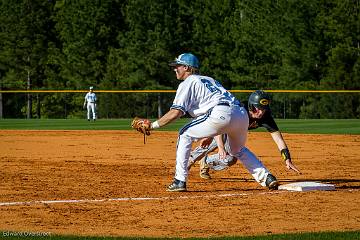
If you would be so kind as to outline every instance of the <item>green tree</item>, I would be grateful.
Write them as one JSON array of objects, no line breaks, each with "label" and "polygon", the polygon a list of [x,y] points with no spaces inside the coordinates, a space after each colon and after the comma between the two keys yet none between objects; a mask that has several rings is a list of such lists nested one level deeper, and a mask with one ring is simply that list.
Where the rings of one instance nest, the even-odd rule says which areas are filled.
[{"label": "green tree", "polygon": [[[151,1],[142,0],[138,1],[128,1],[127,5],[121,10],[124,17],[124,27],[117,37],[118,46],[110,49],[107,61],[107,69],[104,82],[102,84],[103,88],[118,89],[173,89],[177,84],[176,80],[166,63],[173,57],[170,52],[173,37],[171,33],[174,26],[173,18],[173,14],[176,10],[172,1],[161,0],[154,4]],[[157,96],[153,95],[149,96],[145,95],[123,95],[111,97],[118,100],[115,102],[108,100],[106,108],[112,107],[109,111],[113,113],[117,112],[122,116],[125,114],[132,116],[136,113],[143,116],[148,115],[155,115],[155,112],[147,112],[141,107],[136,108],[136,106],[144,106],[144,103],[150,103],[149,109],[156,109],[157,100]],[[128,108],[124,107],[119,109],[119,102],[130,102],[134,104]]]},{"label": "green tree", "polygon": [[52,62],[60,67],[60,76],[64,81],[63,86],[69,88],[86,88],[90,85],[94,85],[98,84],[104,75],[109,47],[116,43],[115,39],[122,19],[118,17],[121,7],[119,1],[99,1],[86,0],[84,1],[57,1],[55,8],[57,13],[53,16],[56,22],[56,30],[61,41],[60,51],[55,51],[56,55],[62,53],[58,56],[53,56]]},{"label": "green tree", "polygon": [[[5,0],[0,2],[0,9],[1,13],[0,18],[1,26],[0,37],[0,84],[2,89],[26,89],[41,88],[44,86],[45,74],[45,69],[48,53],[48,44],[50,44],[53,37],[51,15],[50,13],[53,5],[50,1],[42,1],[38,0],[32,1],[9,1]],[[21,108],[26,107],[26,102],[15,107],[9,107],[5,104],[5,115],[21,116]],[[28,97],[28,117],[31,117],[31,96]],[[6,100],[7,96],[3,98]]]},{"label": "green tree", "polygon": [[[47,63],[48,69],[48,87],[55,89],[88,89],[89,86],[94,85],[96,90],[103,86],[104,76],[106,72],[106,62],[111,48],[118,45],[116,38],[122,26],[122,17],[121,12],[123,1],[93,1],[87,0],[85,1],[57,1],[54,10],[52,17],[56,23],[56,30],[58,42],[49,46],[50,57]],[[68,102],[66,113],[71,117],[78,116],[81,114],[79,108],[82,104],[83,100],[83,96],[73,95],[59,95],[55,100],[53,96],[46,96],[50,99],[44,99],[44,102],[54,102],[48,107],[59,105],[64,106],[64,102]]]},{"label": "green tree", "polygon": [[334,0],[329,2],[324,2],[317,19],[316,23],[323,33],[323,39],[320,39],[324,46],[324,55],[326,56],[323,77],[321,83],[322,88],[348,89],[360,89],[360,79],[358,74],[360,61],[360,14],[360,1],[356,0],[352,1],[344,1]]}]

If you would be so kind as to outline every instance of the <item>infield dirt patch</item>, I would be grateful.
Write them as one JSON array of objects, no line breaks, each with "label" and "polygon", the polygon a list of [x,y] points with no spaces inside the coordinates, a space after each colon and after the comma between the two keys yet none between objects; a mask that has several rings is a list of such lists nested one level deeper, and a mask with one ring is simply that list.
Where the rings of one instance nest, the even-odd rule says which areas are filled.
[{"label": "infield dirt patch", "polygon": [[[199,237],[252,235],[320,231],[360,230],[360,135],[318,135],[284,134],[292,155],[294,164],[302,171],[302,175],[287,171],[275,144],[268,133],[249,132],[248,146],[283,184],[298,181],[318,181],[337,185],[335,191],[296,192],[270,191],[256,183],[239,162],[226,171],[212,172],[212,180],[204,180],[199,177],[197,165],[191,170],[188,182],[188,193],[170,193],[165,191],[167,185],[171,183],[174,173],[177,132],[153,132],[144,146],[142,136],[132,131],[9,131],[0,131],[0,230],[23,232],[48,232],[52,234],[165,237]],[[66,202],[40,203],[45,200],[66,200]],[[77,200],[90,200],[81,202]]]}]

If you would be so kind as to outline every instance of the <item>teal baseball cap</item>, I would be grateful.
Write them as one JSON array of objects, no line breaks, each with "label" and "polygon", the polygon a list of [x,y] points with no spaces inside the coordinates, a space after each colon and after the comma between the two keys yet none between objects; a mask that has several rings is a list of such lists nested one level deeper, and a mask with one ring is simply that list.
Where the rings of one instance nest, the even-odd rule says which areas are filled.
[{"label": "teal baseball cap", "polygon": [[197,57],[191,53],[184,53],[180,55],[175,59],[175,60],[169,63],[169,67],[170,66],[184,65],[199,69],[199,61]]}]

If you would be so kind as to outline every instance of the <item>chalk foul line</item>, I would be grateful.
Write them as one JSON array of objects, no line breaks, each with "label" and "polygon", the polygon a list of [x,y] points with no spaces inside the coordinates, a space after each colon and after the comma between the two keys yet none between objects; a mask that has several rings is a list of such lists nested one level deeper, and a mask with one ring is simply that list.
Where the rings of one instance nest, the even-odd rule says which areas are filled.
[{"label": "chalk foul line", "polygon": [[[210,198],[233,197],[239,197],[259,195],[271,195],[278,194],[295,192],[299,193],[303,193],[305,192],[291,191],[283,191],[275,191],[256,193],[245,193],[223,194],[201,195],[188,196],[158,197],[128,197],[118,198],[96,199],[81,199],[75,200],[77,199],[61,200],[48,200],[28,201],[6,202],[0,202],[0,207],[5,206],[33,205],[40,204],[57,204],[66,203],[64,204],[71,203],[92,203],[111,202],[115,202],[138,201],[148,201],[155,200],[159,201],[166,200],[184,200],[204,198]],[[360,190],[354,189],[347,189],[346,191],[351,192],[358,191]]]},{"label": "chalk foul line", "polygon": [[167,200],[184,200],[189,199],[208,198],[231,197],[236,197],[256,195],[277,194],[285,192],[285,191],[276,191],[272,192],[252,193],[223,194],[203,195],[188,196],[162,197],[130,197],[118,198],[96,199],[81,199],[75,200],[77,199],[61,200],[47,200],[27,201],[5,202],[0,202],[0,206],[12,206],[27,205],[46,204],[50,204],[73,203],[90,203],[113,202],[136,201]]}]

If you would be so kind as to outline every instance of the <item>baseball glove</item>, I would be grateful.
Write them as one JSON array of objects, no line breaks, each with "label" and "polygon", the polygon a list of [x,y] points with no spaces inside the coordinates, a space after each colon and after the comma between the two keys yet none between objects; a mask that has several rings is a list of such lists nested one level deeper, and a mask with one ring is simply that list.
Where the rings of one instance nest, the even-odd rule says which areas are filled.
[{"label": "baseball glove", "polygon": [[135,129],[141,133],[143,133],[145,135],[150,135],[151,125],[151,123],[149,119],[144,119],[136,117],[135,117],[132,122],[131,126],[134,130]]}]

